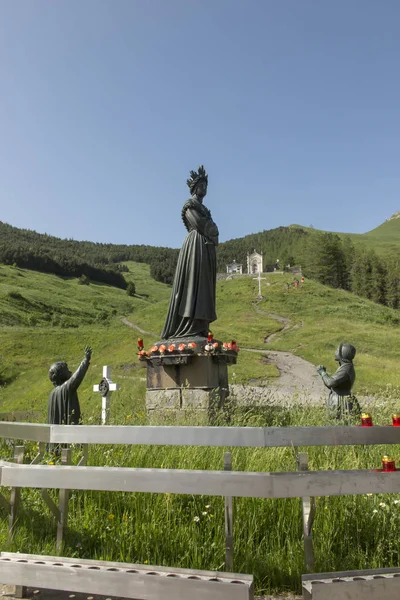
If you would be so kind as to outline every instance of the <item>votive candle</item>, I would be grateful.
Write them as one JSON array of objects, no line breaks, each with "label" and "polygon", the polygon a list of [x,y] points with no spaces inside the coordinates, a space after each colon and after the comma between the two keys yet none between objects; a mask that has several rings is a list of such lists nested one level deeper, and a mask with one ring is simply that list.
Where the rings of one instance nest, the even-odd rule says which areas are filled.
[{"label": "votive candle", "polygon": [[363,413],[361,416],[361,423],[363,427],[369,427],[373,426],[373,423],[371,414],[367,413]]},{"label": "votive candle", "polygon": [[396,470],[395,461],[393,457],[385,455],[382,459],[382,471],[389,472],[397,471]]}]

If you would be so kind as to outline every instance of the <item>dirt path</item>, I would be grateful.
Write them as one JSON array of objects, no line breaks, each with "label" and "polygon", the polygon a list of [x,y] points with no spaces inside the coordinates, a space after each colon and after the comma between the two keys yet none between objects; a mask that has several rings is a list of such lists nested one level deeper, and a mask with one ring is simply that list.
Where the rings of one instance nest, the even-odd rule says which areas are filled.
[{"label": "dirt path", "polygon": [[273,404],[307,403],[320,404],[324,402],[326,397],[326,389],[313,364],[300,357],[288,352],[271,351],[248,348],[241,348],[245,351],[258,353],[264,356],[267,364],[272,364],[276,366],[280,374],[279,378],[272,378],[266,381],[256,381],[254,386],[231,385],[235,394],[242,399],[242,403],[247,404],[254,401],[255,396],[260,404]]},{"label": "dirt path", "polygon": [[127,318],[123,317],[120,318],[120,319],[122,323],[129,327],[130,327],[140,332],[141,334],[146,335],[157,335],[152,332],[145,331],[135,324],[130,322]]},{"label": "dirt path", "polygon": [[[242,350],[262,354],[265,358],[265,362],[276,366],[280,374],[279,378],[264,381],[260,380],[254,381],[254,386],[232,385],[231,389],[244,404],[254,403],[254,399],[263,404],[278,403],[283,404],[292,402],[295,394],[297,404],[298,401],[320,403],[326,398],[326,390],[320,378],[315,370],[315,366],[303,359],[288,352],[271,351],[248,348],[242,348]],[[276,336],[287,330],[301,326],[293,322],[288,318],[263,311],[256,306],[256,311],[280,322],[283,326],[278,331],[266,337],[263,341],[267,344]],[[133,328],[143,335],[157,335],[152,332],[146,331],[130,321],[125,317],[121,317],[121,322],[127,326]]]},{"label": "dirt path", "polygon": [[277,315],[276,314],[267,312],[260,309],[257,302],[255,307],[255,311],[259,314],[262,314],[270,318],[278,321],[283,326],[279,330],[269,335],[264,338],[264,343],[268,344],[277,336],[286,331],[290,329],[295,329],[303,326],[303,322],[301,320],[300,324],[294,323],[289,318]]}]

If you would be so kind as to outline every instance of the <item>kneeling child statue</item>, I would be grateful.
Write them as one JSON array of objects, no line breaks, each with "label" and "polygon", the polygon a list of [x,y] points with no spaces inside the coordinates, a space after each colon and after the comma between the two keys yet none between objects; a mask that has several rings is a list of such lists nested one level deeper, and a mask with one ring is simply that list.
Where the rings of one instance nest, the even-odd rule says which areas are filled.
[{"label": "kneeling child statue", "polygon": [[321,377],[325,385],[330,391],[327,401],[327,406],[328,410],[338,421],[360,413],[360,407],[356,397],[351,392],[356,376],[353,361],[356,354],[356,348],[350,344],[341,343],[335,353],[335,359],[340,365],[334,375],[330,376],[328,375],[324,366],[320,365],[317,367],[317,371]]}]

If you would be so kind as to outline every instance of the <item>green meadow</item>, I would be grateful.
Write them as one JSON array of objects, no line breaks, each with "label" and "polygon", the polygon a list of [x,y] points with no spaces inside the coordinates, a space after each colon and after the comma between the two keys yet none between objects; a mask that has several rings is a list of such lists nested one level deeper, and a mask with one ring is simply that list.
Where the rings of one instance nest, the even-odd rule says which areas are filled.
[{"label": "green meadow", "polygon": [[[92,364],[79,392],[85,424],[100,422],[101,398],[91,389],[101,378],[103,364],[111,367],[113,380],[121,384],[121,390],[112,394],[110,423],[145,425],[145,370],[137,359],[137,330],[121,323],[121,317],[151,334],[143,335],[146,349],[159,339],[171,289],[150,279],[148,265],[127,263],[130,271],[126,278],[135,281],[137,295],[131,298],[123,291],[101,284],[80,285],[76,281],[0,265],[0,410],[40,410],[44,421],[51,386],[46,373],[53,360],[66,359],[72,369],[80,363],[86,343],[94,346]],[[217,283],[217,321],[211,326],[215,337],[224,341],[236,339],[241,349],[237,365],[229,370],[239,382],[271,380],[279,375],[273,367],[262,364],[262,354],[245,352],[245,348],[291,351],[315,364],[324,363],[331,373],[335,368],[333,352],[340,341],[351,341],[357,348],[355,393],[376,395],[378,401],[373,414],[375,423],[389,423],[392,410],[400,411],[400,313],[339,290],[334,290],[307,280],[302,288],[286,290],[287,275],[268,275],[263,285],[264,300],[256,302],[257,282],[245,277]],[[69,556],[207,569],[224,569],[224,507],[222,498],[155,494],[132,494],[71,491],[69,525],[62,553]],[[400,495],[357,496],[318,498],[314,530],[316,571],[399,566],[400,544],[397,533],[400,523]],[[304,566],[300,500],[234,499],[235,571],[255,574],[257,592],[299,590]],[[92,446],[89,453],[89,465],[208,469],[222,469],[224,448]],[[55,554],[55,523],[36,490],[23,490],[21,510],[10,550],[48,554]],[[310,469],[351,469],[379,467],[382,455],[391,452],[400,461],[400,447],[301,448],[309,454]],[[295,407],[287,411],[265,408],[238,411],[232,415],[232,426],[325,425],[325,410],[311,407]],[[295,453],[292,448],[270,449],[233,449],[233,469],[254,471],[296,471]],[[7,548],[7,514],[1,508],[0,543]],[[37,449],[33,443],[25,444],[26,462],[31,461]],[[288,318],[287,329],[281,332],[282,324],[271,315]],[[11,450],[3,442],[1,458],[10,458]],[[188,415],[186,422],[196,424],[196,415]],[[74,449],[74,463],[79,460],[80,450]],[[276,332],[269,345],[263,339]],[[44,462],[54,462],[54,457],[46,456]]]}]

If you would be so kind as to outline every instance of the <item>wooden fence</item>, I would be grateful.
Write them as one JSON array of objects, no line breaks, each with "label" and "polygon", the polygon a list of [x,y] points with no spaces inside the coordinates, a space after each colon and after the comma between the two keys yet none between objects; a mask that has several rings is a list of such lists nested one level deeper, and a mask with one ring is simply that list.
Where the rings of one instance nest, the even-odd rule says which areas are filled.
[{"label": "wooden fence", "polygon": [[[400,444],[400,427],[387,426],[361,427],[272,427],[268,428],[236,427],[150,427],[128,426],[66,426],[16,423],[0,423],[0,437],[17,440],[31,440],[39,442],[39,453],[30,465],[23,465],[23,447],[17,446],[15,454],[15,463],[0,462],[0,485],[12,487],[10,505],[3,496],[1,502],[9,507],[9,524],[11,533],[14,526],[20,487],[41,488],[44,499],[57,520],[57,547],[61,548],[63,531],[68,515],[68,489],[86,490],[213,495],[225,496],[226,567],[229,571],[233,567],[233,497],[284,498],[301,497],[303,508],[303,527],[306,565],[309,571],[313,569],[312,524],[315,512],[314,496],[400,492],[400,472],[384,473],[377,470],[323,471],[309,471],[306,452],[298,452],[298,472],[233,472],[230,452],[225,452],[223,470],[215,471],[82,466],[87,462],[87,444],[129,444],[271,448],[276,447],[295,447],[351,445]],[[71,449],[63,449],[61,466],[39,465],[46,443],[63,444],[84,444],[86,453],[78,466],[69,466]],[[47,492],[49,488],[60,489],[59,507],[55,505]]]}]

